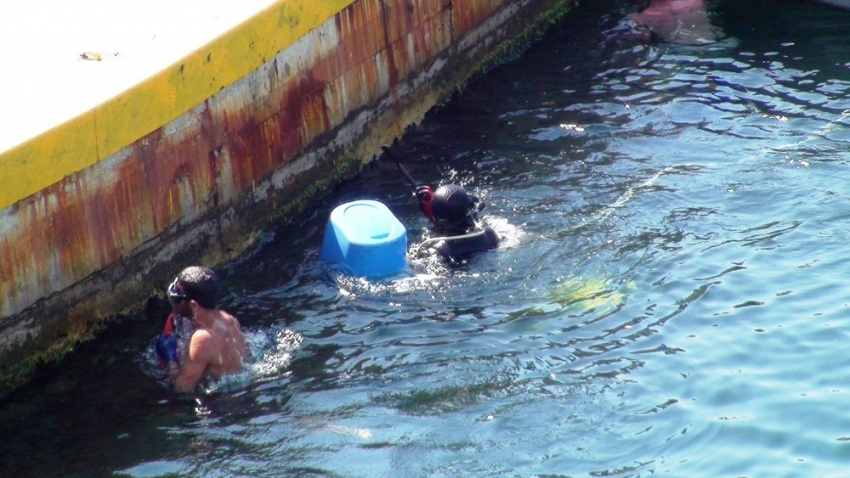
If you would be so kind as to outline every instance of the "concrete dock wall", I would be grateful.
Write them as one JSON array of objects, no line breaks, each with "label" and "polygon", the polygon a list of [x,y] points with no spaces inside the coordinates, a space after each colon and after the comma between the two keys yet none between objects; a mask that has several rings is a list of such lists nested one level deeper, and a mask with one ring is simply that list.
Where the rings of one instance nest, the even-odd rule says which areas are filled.
[{"label": "concrete dock wall", "polygon": [[356,172],[388,143],[494,58],[507,43],[514,42],[567,9],[575,0],[281,0],[158,74],[80,116],[0,154],[0,320],[0,394],[25,378],[36,362],[58,356],[112,317],[141,307],[150,296],[161,295],[168,280],[189,263],[220,264],[246,249],[270,219],[299,212],[308,199]]}]

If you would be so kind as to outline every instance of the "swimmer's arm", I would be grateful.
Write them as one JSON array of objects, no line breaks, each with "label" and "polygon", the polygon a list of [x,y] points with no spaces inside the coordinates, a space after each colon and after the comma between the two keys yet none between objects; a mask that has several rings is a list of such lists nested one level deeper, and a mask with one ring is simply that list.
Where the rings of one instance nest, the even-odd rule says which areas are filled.
[{"label": "swimmer's arm", "polygon": [[168,367],[174,389],[179,392],[189,393],[193,391],[198,383],[201,379],[210,361],[207,344],[210,338],[206,332],[198,331],[192,337],[190,341],[187,359],[181,367],[175,362],[169,362]]}]

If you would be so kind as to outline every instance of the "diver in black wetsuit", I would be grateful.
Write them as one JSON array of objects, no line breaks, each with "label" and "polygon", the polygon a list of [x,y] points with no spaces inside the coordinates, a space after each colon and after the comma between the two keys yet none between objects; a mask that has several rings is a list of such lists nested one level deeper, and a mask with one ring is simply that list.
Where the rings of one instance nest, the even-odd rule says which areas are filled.
[{"label": "diver in black wetsuit", "polygon": [[431,247],[447,259],[454,261],[462,260],[474,253],[494,249],[499,245],[499,238],[495,231],[488,226],[482,226],[477,223],[477,216],[484,206],[478,198],[467,193],[463,187],[452,184],[439,186],[435,192],[427,185],[418,185],[415,193],[424,215],[432,222],[439,237],[425,241],[420,247]]},{"label": "diver in black wetsuit", "polygon": [[423,214],[432,222],[439,237],[427,240],[418,246],[419,251],[425,248],[432,248],[452,263],[457,263],[474,253],[494,249],[499,245],[499,237],[491,227],[479,225],[476,220],[478,213],[486,206],[476,197],[468,194],[463,187],[452,184],[440,186],[434,192],[430,186],[417,182],[394,155],[387,146],[382,146],[382,150],[393,160],[415,190],[414,194],[418,200]]}]

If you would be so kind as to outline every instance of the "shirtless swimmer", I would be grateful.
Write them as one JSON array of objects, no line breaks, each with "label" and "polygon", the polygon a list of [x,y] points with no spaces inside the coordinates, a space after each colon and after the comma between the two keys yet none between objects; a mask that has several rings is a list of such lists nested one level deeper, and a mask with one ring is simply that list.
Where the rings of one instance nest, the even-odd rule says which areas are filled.
[{"label": "shirtless swimmer", "polygon": [[247,358],[245,341],[238,320],[227,312],[218,309],[216,303],[219,281],[215,272],[206,267],[192,266],[182,270],[169,288],[169,299],[176,314],[190,318],[193,330],[187,348],[186,357],[182,364],[178,363],[176,341],[167,334],[163,334],[156,342],[156,352],[167,364],[170,382],[178,392],[192,392],[205,374],[217,379],[224,375],[239,372]]}]

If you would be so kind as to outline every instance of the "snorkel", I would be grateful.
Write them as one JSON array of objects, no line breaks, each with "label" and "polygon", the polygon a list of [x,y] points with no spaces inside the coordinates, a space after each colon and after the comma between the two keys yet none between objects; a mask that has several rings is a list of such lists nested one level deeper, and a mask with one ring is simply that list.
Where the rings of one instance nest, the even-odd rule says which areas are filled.
[{"label": "snorkel", "polygon": [[432,210],[432,199],[434,194],[431,187],[414,179],[407,169],[403,166],[399,160],[391,151],[388,146],[382,144],[381,148],[389,158],[395,162],[398,168],[408,181],[413,189],[413,195],[418,199],[421,211],[436,227],[437,223]]}]

